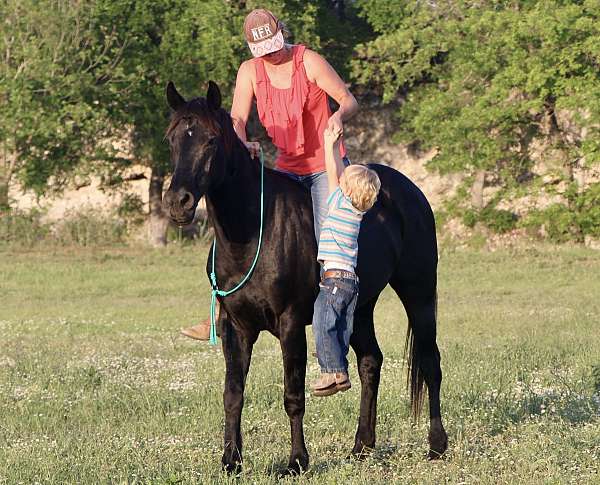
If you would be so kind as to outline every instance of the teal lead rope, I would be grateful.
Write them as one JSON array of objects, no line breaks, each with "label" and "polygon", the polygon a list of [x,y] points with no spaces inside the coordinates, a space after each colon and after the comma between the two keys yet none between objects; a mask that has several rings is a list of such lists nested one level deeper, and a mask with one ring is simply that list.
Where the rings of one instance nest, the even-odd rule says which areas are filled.
[{"label": "teal lead rope", "polygon": [[211,294],[210,321],[210,345],[217,345],[216,324],[216,306],[217,296],[225,297],[234,293],[240,289],[245,284],[252,274],[258,260],[262,241],[264,210],[264,156],[261,146],[259,154],[261,167],[260,188],[260,221],[259,236],[256,254],[249,270],[242,280],[233,288],[227,291],[219,289],[216,279],[215,266],[216,242],[216,236],[213,242],[212,249],[212,267],[210,275],[210,280],[212,289]]}]

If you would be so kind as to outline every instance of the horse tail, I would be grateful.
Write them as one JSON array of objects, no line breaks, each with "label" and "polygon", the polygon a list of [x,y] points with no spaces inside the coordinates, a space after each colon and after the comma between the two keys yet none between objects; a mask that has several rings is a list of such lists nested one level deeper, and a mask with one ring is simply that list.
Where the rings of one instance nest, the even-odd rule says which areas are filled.
[{"label": "horse tail", "polygon": [[424,399],[424,376],[420,369],[420,365],[421,357],[418,344],[414,337],[411,323],[409,320],[406,337],[405,346],[405,356],[407,360],[407,387],[410,392],[411,416],[416,420],[420,415]]},{"label": "horse tail", "polygon": [[[410,393],[411,415],[416,421],[420,416],[426,392],[425,377],[422,369],[423,364],[427,365],[428,355],[423,359],[425,351],[421,341],[423,337],[427,340],[431,339],[432,335],[421,335],[417,338],[415,338],[413,326],[416,322],[409,318],[404,351],[407,364],[407,388]],[[434,309],[435,321],[437,321],[438,297],[436,290],[435,294]],[[426,329],[420,327],[419,331],[422,333]],[[435,334],[435,326],[433,330]]]}]

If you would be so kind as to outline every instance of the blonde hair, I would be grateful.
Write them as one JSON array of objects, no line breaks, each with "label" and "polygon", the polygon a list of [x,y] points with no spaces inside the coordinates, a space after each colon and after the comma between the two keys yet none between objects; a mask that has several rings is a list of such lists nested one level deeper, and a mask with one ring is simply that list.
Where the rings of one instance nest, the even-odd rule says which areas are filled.
[{"label": "blonde hair", "polygon": [[370,209],[375,203],[381,184],[377,173],[363,165],[350,165],[344,169],[340,178],[340,187],[342,191],[351,201],[354,207],[359,210],[364,212]]}]

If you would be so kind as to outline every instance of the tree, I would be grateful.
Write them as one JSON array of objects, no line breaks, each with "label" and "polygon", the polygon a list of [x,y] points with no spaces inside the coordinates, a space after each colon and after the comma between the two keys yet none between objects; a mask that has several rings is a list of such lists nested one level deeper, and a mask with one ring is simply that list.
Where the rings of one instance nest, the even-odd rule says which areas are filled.
[{"label": "tree", "polygon": [[[133,128],[133,146],[135,159],[151,168],[150,193],[150,239],[156,245],[165,244],[168,219],[163,213],[161,204],[164,180],[170,169],[168,147],[163,139],[169,113],[165,98],[165,86],[171,79],[188,98],[202,94],[209,79],[217,82],[230,100],[238,66],[249,54],[242,32],[243,21],[249,10],[258,6],[258,2],[230,2],[222,0],[172,0],[161,2],[150,0],[97,0],[94,15],[99,24],[114,26],[122,43],[126,45],[123,64],[124,71],[135,76],[135,81],[128,92],[119,99],[124,117]],[[263,6],[271,8],[288,21],[293,30],[298,26],[298,39],[311,39],[318,47],[318,38],[314,33],[314,20],[317,2],[288,1],[263,2]]]},{"label": "tree", "polygon": [[[358,0],[359,7],[378,34],[376,39],[357,48],[359,56],[352,66],[357,82],[379,87],[386,101],[399,94],[404,98],[399,114],[397,141],[419,143],[426,148],[437,148],[438,153],[429,166],[443,172],[462,171],[482,183],[481,173],[485,172],[494,177],[505,187],[531,179],[530,141],[536,137],[543,138],[549,146],[563,153],[567,164],[579,163],[594,164],[600,162],[600,76],[600,3],[596,0],[576,2],[552,0],[528,1],[467,1],[389,2],[381,0]],[[566,111],[580,128],[587,130],[587,137],[571,136],[559,118]]]},{"label": "tree", "polygon": [[0,170],[0,209],[9,207],[8,187],[12,177],[18,177],[24,186],[42,194],[50,189],[49,181],[52,177],[52,189],[59,190],[75,170],[84,171],[90,168],[93,160],[110,159],[112,152],[110,144],[105,142],[113,134],[107,121],[111,101],[125,77],[119,67],[124,46],[118,42],[114,30],[93,24],[89,7],[85,3],[72,0],[49,1],[7,0],[0,4],[2,27],[0,38],[0,139],[2,144]]},{"label": "tree", "polygon": [[[291,0],[241,1],[213,0],[93,0],[87,3],[74,0],[9,1],[0,7],[5,23],[0,47],[7,60],[1,68],[0,98],[7,101],[0,109],[0,129],[4,151],[3,187],[7,187],[10,178],[16,174],[26,188],[34,188],[39,194],[59,189],[76,174],[93,172],[100,175],[106,186],[118,187],[124,179],[123,171],[134,163],[149,166],[151,173],[149,191],[150,241],[157,245],[165,244],[168,221],[162,210],[161,202],[164,180],[170,170],[168,147],[163,139],[169,113],[165,98],[165,86],[170,79],[190,98],[202,94],[209,79],[216,81],[230,101],[238,65],[250,55],[243,38],[242,27],[245,16],[253,8],[264,7],[272,9],[291,28],[296,42],[304,42],[318,50],[320,45],[319,30],[326,32],[333,16],[323,2]],[[129,158],[116,157],[111,141],[130,135],[132,152]]]}]

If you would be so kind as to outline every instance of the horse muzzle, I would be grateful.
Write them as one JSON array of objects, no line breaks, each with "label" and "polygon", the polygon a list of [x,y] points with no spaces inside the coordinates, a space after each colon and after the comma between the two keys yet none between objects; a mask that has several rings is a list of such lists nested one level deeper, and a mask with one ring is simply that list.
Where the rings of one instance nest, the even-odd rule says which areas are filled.
[{"label": "horse muzzle", "polygon": [[172,221],[180,225],[190,224],[193,220],[195,212],[196,202],[194,195],[190,192],[182,188],[181,188],[175,192],[170,190],[168,190],[165,194],[162,201],[164,211],[168,214]]}]

